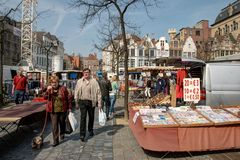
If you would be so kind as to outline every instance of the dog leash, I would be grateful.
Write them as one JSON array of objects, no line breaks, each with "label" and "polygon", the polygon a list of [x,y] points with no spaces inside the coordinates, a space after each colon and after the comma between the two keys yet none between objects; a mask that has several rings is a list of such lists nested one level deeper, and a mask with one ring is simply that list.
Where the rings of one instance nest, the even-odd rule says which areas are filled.
[{"label": "dog leash", "polygon": [[41,132],[39,136],[42,136],[46,126],[48,114],[47,110],[46,112],[44,125]]},{"label": "dog leash", "polygon": [[[48,114],[47,109],[46,112],[44,125],[40,134],[40,136],[42,136],[46,126]],[[49,94],[48,96],[48,100],[49,102],[50,97],[49,99]],[[46,103],[48,104],[48,102]]]}]

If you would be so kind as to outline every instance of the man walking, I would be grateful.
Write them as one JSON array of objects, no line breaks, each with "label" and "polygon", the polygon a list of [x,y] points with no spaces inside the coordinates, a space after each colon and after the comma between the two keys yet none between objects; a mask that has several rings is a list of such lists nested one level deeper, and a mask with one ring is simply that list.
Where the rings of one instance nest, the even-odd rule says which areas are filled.
[{"label": "man walking", "polygon": [[77,81],[77,84],[76,84],[74,97],[76,102],[76,106],[77,110],[80,106],[81,117],[80,118],[80,138],[83,142],[84,141],[86,134],[86,120],[87,114],[88,112],[89,119],[88,126],[89,136],[93,137],[92,136],[94,135],[93,131],[94,117],[95,105],[96,107],[98,103],[99,110],[101,108],[102,100],[102,98],[100,88],[98,82],[93,78],[90,77],[91,73],[90,69],[86,68],[84,69],[83,70],[83,77]]},{"label": "man walking", "polygon": [[99,80],[99,83],[102,95],[102,105],[103,109],[106,114],[107,120],[109,120],[109,116],[110,102],[110,91],[112,91],[111,83],[109,79],[108,81],[107,73],[105,71],[103,74],[103,78]]},{"label": "man walking", "polygon": [[22,104],[24,100],[25,94],[25,92],[28,92],[28,83],[27,78],[23,75],[23,71],[19,69],[17,75],[14,77],[13,82],[12,94],[14,95],[15,103],[18,104]]}]

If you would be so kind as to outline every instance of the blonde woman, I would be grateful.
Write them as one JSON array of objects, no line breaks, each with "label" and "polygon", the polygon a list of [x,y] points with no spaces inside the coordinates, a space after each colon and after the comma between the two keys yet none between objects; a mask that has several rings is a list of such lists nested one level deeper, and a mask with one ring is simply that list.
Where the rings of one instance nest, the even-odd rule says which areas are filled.
[{"label": "blonde woman", "polygon": [[[47,106],[46,111],[50,113],[52,125],[53,143],[53,147],[57,146],[59,143],[59,139],[62,140],[64,139],[65,129],[65,120],[67,115],[67,111],[70,111],[71,109],[71,105],[72,97],[68,92],[67,88],[64,86],[60,86],[59,84],[59,80],[57,76],[51,76],[50,79],[50,83],[45,94],[44,98],[47,99]],[[60,133],[59,130],[59,126],[60,128]]]},{"label": "blonde woman", "polygon": [[116,75],[115,74],[112,78],[111,87],[112,85],[112,91],[110,93],[110,108],[109,113],[111,117],[114,113],[115,114],[114,106],[116,101],[116,96],[119,89],[119,85],[118,84]]}]

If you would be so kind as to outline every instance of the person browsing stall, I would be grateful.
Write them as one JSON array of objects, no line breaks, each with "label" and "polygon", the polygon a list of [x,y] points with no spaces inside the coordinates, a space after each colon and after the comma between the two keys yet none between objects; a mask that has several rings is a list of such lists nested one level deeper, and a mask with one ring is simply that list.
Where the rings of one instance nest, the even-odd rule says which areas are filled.
[{"label": "person browsing stall", "polygon": [[22,104],[24,100],[25,94],[27,91],[28,93],[28,84],[27,77],[23,75],[23,70],[21,70],[19,69],[16,76],[14,76],[13,81],[12,95],[14,95],[15,103],[18,104]]}]

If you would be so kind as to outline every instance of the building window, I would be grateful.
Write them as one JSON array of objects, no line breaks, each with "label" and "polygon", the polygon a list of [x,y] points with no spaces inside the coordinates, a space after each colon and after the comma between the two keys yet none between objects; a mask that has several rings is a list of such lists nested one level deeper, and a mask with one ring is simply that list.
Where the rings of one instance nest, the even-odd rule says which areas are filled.
[{"label": "building window", "polygon": [[221,56],[224,56],[224,51],[222,49],[221,54]]},{"label": "building window", "polygon": [[142,57],[143,55],[143,49],[139,49],[139,57]]},{"label": "building window", "polygon": [[192,57],[196,57],[196,52],[192,52]]},{"label": "building window", "polygon": [[177,48],[178,46],[178,41],[174,41],[174,48]]},{"label": "building window", "polygon": [[130,67],[135,67],[135,59],[131,59],[130,63]]},{"label": "building window", "polygon": [[200,36],[200,31],[198,31],[200,30],[196,31],[196,36]]},{"label": "building window", "polygon": [[144,65],[143,62],[144,62],[143,59],[139,59],[139,64],[138,65],[139,67]]},{"label": "building window", "polygon": [[154,57],[154,50],[150,50],[150,57]]},{"label": "building window", "polygon": [[135,57],[135,49],[131,49],[131,57]]},{"label": "building window", "polygon": [[147,48],[145,51],[145,57],[149,57],[149,50]]},{"label": "building window", "polygon": [[233,30],[237,30],[238,28],[238,22],[237,24],[234,20],[233,23]]},{"label": "building window", "polygon": [[173,54],[173,50],[170,50],[170,57],[171,57],[175,56]]},{"label": "building window", "polygon": [[231,49],[230,54],[231,55],[233,55],[233,51]]},{"label": "building window", "polygon": [[164,47],[164,41],[162,39],[160,42],[160,46],[163,47]]},{"label": "building window", "polygon": [[148,66],[149,62],[148,64],[149,60],[144,60],[144,65],[147,66]]},{"label": "building window", "polygon": [[227,50],[225,55],[228,56],[229,55],[229,51]]}]

